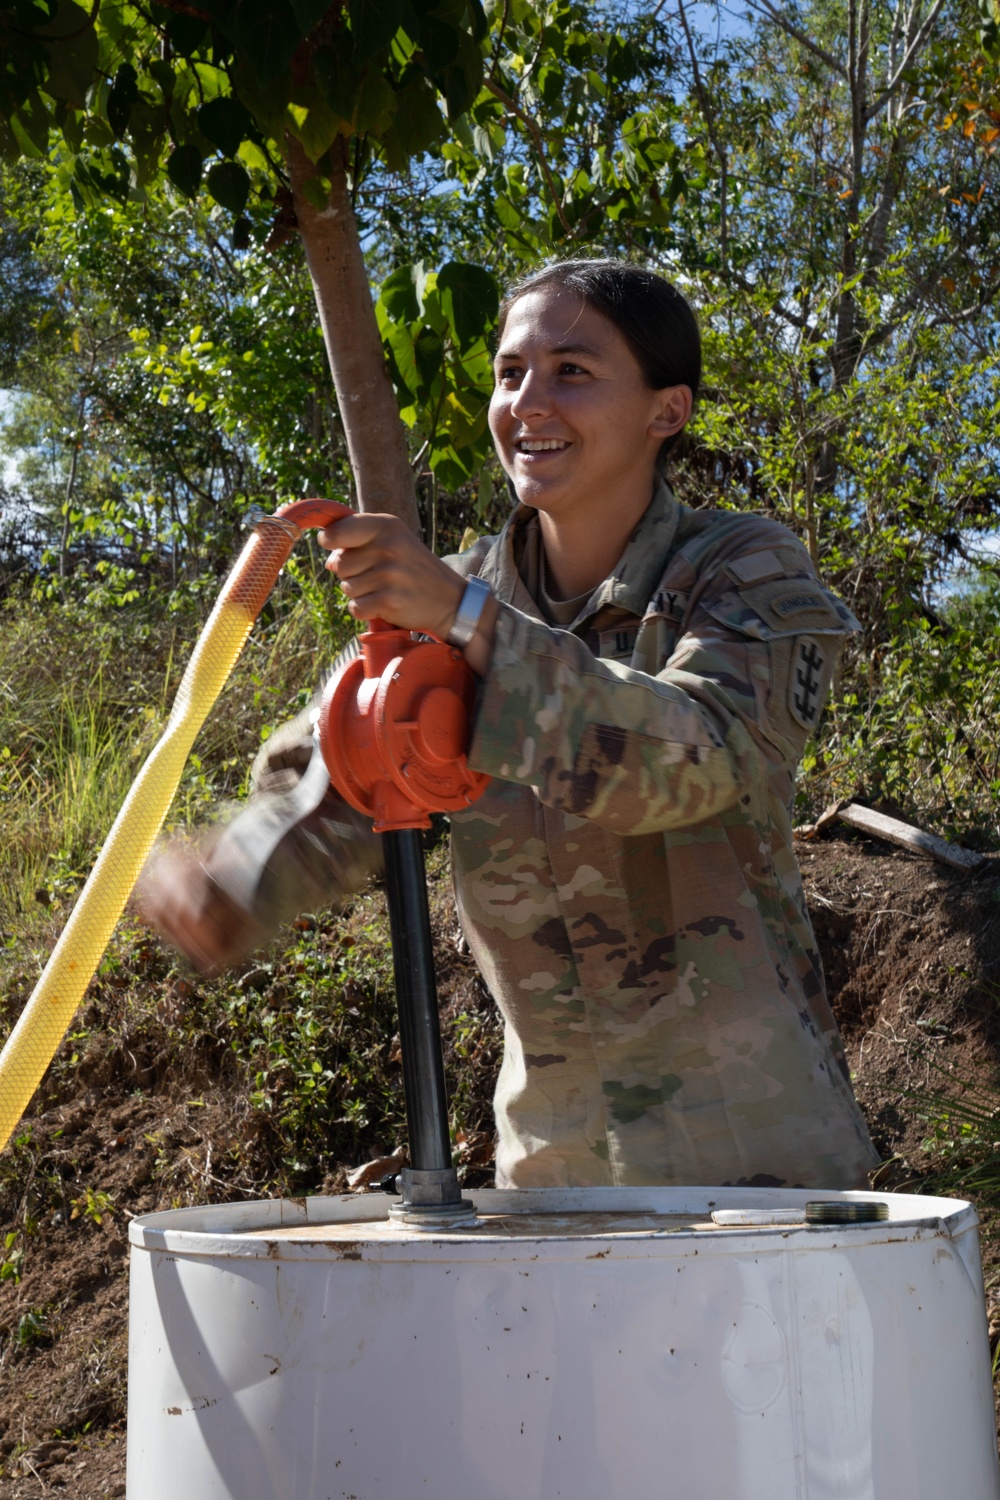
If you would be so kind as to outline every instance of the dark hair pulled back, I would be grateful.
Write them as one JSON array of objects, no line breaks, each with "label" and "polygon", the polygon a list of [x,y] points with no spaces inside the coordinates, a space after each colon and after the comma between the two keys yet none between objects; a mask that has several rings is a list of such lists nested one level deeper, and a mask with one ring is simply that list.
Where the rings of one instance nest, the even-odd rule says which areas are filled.
[{"label": "dark hair pulled back", "polygon": [[[501,335],[510,309],[523,295],[552,286],[576,292],[582,299],[616,326],[640,366],[644,380],[652,390],[687,384],[696,400],[701,380],[701,343],[697,321],[692,308],[675,286],[658,274],[620,260],[608,258],[557,261],[533,273],[512,286],[500,305],[498,330]],[[663,441],[657,461],[661,466],[680,433]]]}]

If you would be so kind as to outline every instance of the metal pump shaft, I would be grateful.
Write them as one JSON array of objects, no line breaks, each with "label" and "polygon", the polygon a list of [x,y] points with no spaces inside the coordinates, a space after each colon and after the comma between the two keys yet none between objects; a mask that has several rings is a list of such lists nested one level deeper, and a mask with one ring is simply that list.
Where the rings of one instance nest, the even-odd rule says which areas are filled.
[{"label": "metal pump shaft", "polygon": [[[466,757],[475,680],[460,651],[440,641],[414,640],[409,632],[374,619],[360,639],[361,655],[346,664],[327,686],[319,718],[319,741],[332,783],[350,805],[371,816],[384,842],[387,893],[400,1033],[411,1163],[400,1175],[400,1205],[390,1212],[409,1223],[438,1228],[474,1213],[471,1203],[463,1199],[452,1159],[424,861],[419,829],[430,826],[429,812],[463,809],[481,794],[489,779],[469,768]],[[334,503],[308,500],[283,509],[282,516],[301,524],[325,525],[349,512]]]},{"label": "metal pump shaft", "polygon": [[424,860],[419,830],[411,829],[383,833],[387,894],[400,1034],[411,1165],[401,1172],[401,1205],[393,1214],[411,1223],[424,1221],[430,1226],[471,1214],[473,1208],[462,1196],[452,1158]]}]

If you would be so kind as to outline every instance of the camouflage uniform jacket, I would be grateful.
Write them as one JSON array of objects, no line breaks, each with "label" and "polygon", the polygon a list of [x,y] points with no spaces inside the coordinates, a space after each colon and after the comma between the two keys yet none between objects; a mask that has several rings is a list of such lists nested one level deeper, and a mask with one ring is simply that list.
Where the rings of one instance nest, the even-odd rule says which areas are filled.
[{"label": "camouflage uniform jacket", "polygon": [[501,605],[491,663],[481,685],[470,762],[494,778],[480,801],[452,819],[453,864],[460,918],[475,958],[504,1015],[507,1041],[496,1097],[498,1185],[660,1184],[862,1186],[877,1160],[850,1086],[792,847],[791,810],[796,765],[821,709],[844,636],[858,627],[847,609],[818,583],[807,553],[784,527],[761,517],[683,507],[661,483],[619,563],[566,630],[545,623],[519,572],[536,515],[519,506],[498,538],[484,538],[449,564],[488,581]]}]

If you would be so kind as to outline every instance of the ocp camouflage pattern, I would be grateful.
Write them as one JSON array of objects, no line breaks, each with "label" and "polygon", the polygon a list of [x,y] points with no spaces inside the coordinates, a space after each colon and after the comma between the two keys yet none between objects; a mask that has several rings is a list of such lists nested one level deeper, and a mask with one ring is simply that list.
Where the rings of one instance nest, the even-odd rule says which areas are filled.
[{"label": "ocp camouflage pattern", "polygon": [[799,1185],[832,1189],[863,1186],[877,1159],[851,1088],[792,847],[791,814],[795,768],[822,706],[843,638],[858,626],[846,608],[818,583],[807,552],[781,525],[758,517],[683,507],[662,483],[618,565],[567,630],[548,625],[522,579],[539,544],[536,512],[518,506],[499,538],[484,538],[450,564],[487,580],[502,605],[491,664],[481,686],[470,763],[494,778],[480,801],[451,819],[457,903],[470,948],[505,1017],[506,1046],[496,1097],[498,1185],[699,1184]]}]

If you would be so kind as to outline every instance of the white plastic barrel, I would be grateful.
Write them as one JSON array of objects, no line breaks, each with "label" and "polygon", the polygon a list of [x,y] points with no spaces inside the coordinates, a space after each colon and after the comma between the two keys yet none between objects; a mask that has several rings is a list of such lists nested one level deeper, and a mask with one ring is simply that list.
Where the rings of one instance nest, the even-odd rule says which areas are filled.
[{"label": "white plastic barrel", "polygon": [[[132,1221],[127,1500],[703,1500],[997,1500],[1000,1492],[987,1334],[974,1210],[956,1199],[744,1189],[606,1189],[476,1193],[477,1226],[431,1234],[388,1221],[382,1195],[252,1203],[159,1213]],[[804,1203],[815,1198],[885,1202],[889,1221],[833,1227],[801,1223]],[[749,1207],[801,1221],[720,1228],[710,1214]]]}]

